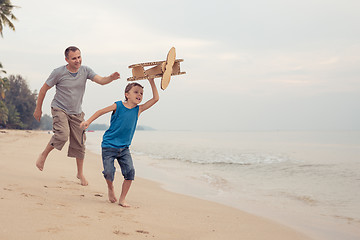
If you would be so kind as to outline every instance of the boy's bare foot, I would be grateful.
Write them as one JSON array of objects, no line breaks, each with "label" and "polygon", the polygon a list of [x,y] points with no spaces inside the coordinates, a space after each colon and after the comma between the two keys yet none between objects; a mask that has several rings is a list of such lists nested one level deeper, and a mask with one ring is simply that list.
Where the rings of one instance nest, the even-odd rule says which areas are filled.
[{"label": "boy's bare foot", "polygon": [[108,194],[109,200],[111,203],[115,203],[117,200],[117,199],[115,195],[114,189],[108,188]]},{"label": "boy's bare foot", "polygon": [[36,167],[41,171],[43,171],[44,165],[45,164],[46,156],[42,156],[44,155],[42,154],[41,153],[36,162]]},{"label": "boy's bare foot", "polygon": [[87,186],[88,185],[88,181],[86,179],[83,175],[77,175],[77,177],[80,181],[82,186]]},{"label": "boy's bare foot", "polygon": [[124,201],[120,202],[119,201],[119,205],[123,207],[126,207],[127,208],[132,206],[128,204]]}]

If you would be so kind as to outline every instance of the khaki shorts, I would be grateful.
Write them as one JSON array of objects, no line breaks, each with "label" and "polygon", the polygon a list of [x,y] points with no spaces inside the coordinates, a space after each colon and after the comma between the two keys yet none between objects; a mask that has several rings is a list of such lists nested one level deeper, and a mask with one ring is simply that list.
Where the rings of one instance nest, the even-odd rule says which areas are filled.
[{"label": "khaki shorts", "polygon": [[84,113],[78,114],[67,114],[64,110],[57,108],[52,108],[53,124],[53,130],[54,134],[51,139],[49,143],[56,149],[61,150],[69,138],[68,157],[73,157],[79,159],[84,159],[85,155],[85,139],[86,141],[85,131],[79,126],[82,121],[84,121]]}]

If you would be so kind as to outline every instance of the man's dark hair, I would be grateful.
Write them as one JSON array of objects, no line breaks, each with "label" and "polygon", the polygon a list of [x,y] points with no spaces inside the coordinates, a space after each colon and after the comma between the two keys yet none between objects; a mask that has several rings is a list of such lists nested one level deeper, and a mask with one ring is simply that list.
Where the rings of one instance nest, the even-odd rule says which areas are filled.
[{"label": "man's dark hair", "polygon": [[70,51],[74,52],[78,50],[80,51],[79,48],[78,48],[74,46],[69,46],[71,47],[66,48],[65,52],[65,56],[67,59]]}]

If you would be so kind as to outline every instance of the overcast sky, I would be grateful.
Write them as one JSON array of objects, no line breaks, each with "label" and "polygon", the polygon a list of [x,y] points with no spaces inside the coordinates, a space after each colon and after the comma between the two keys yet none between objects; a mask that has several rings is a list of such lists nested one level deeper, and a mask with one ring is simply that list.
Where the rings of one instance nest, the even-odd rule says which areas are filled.
[{"label": "overcast sky", "polygon": [[[19,74],[25,78],[32,90],[39,90],[53,69],[66,64],[63,53],[66,47],[74,45],[81,49],[83,62],[101,76],[106,76],[118,70],[122,78],[104,86],[88,81],[82,109],[89,118],[95,111],[123,98],[127,78],[131,76],[129,65],[141,62],[165,60],[167,53],[173,45],[176,49],[178,58],[184,59],[181,68],[187,74],[173,77],[166,91],[160,90],[160,101],[140,117],[139,124],[163,130],[360,130],[360,1],[356,0],[261,0],[245,1],[213,0],[151,1],[83,0],[79,1],[69,0],[56,1],[46,0],[29,1],[23,0],[12,0],[13,4],[20,7],[12,11],[19,20],[14,22],[16,29],[15,33],[6,27],[0,40],[0,61],[8,74]],[[50,115],[50,103],[55,91],[55,87],[48,92],[42,111]],[[148,81],[140,81],[145,87],[144,102],[151,96]],[[110,113],[98,119],[95,123],[109,123]],[[159,88],[160,79],[156,79]]]}]

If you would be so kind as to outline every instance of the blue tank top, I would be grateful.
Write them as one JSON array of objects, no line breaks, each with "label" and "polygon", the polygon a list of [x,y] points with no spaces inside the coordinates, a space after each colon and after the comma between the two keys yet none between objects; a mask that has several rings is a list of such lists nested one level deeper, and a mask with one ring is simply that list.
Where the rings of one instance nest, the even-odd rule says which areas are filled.
[{"label": "blue tank top", "polygon": [[119,149],[120,148],[129,147],[131,143],[136,127],[138,118],[139,106],[129,109],[124,106],[122,101],[116,102],[117,107],[115,113],[112,114],[109,129],[105,132],[103,136],[102,147],[105,148],[115,148]]}]

